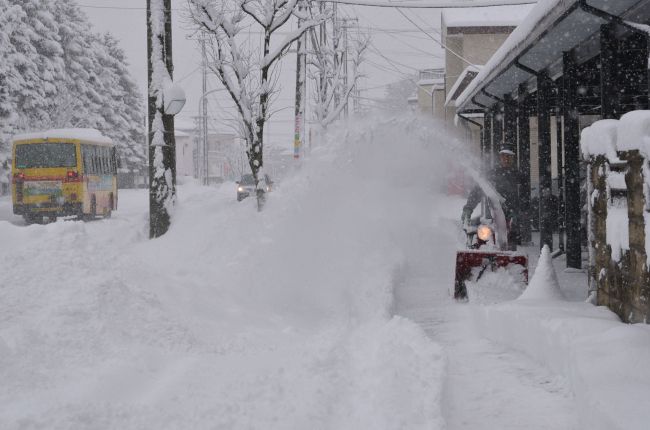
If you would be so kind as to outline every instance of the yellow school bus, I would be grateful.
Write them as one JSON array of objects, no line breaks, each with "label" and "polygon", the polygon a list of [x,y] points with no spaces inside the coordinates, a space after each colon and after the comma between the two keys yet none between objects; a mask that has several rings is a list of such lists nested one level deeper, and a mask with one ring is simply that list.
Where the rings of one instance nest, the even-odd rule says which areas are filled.
[{"label": "yellow school bus", "polygon": [[93,129],[60,129],[14,136],[13,140],[12,167],[12,197],[14,214],[22,215],[27,223],[41,222],[46,218],[53,220],[60,216],[76,216],[82,219],[94,218],[99,215],[109,217],[112,211],[117,209],[117,168],[118,161],[115,147],[110,139]]}]

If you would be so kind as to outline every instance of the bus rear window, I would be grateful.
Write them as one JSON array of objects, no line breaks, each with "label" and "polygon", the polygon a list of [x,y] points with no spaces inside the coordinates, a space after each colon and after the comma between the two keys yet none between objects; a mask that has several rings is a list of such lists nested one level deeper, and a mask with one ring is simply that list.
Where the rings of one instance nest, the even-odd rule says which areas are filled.
[{"label": "bus rear window", "polygon": [[39,143],[35,144],[22,144],[16,145],[15,154],[15,164],[16,168],[45,168],[68,167],[75,167],[77,163],[75,145],[72,143]]}]

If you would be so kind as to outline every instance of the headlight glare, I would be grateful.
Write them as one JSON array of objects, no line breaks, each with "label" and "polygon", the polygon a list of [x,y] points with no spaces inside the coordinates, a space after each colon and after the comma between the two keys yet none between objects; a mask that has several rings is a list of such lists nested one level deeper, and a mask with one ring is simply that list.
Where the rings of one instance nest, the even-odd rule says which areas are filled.
[{"label": "headlight glare", "polygon": [[493,233],[492,228],[486,225],[480,225],[477,230],[477,234],[479,239],[483,241],[488,241],[492,235]]}]

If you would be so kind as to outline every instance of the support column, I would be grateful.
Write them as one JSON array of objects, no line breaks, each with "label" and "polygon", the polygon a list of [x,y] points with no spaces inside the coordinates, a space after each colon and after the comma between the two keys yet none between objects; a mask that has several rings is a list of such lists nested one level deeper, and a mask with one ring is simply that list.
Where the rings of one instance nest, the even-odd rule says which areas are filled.
[{"label": "support column", "polygon": [[579,148],[580,142],[579,115],[577,108],[578,82],[577,66],[570,52],[564,52],[563,57],[564,80],[563,103],[564,132],[563,136],[565,164],[566,168],[565,188],[566,204],[565,218],[566,232],[566,251],[567,267],[581,269],[581,225],[580,220],[581,216],[580,183],[580,152]]},{"label": "support column", "polygon": [[498,152],[503,144],[504,133],[503,132],[504,116],[502,104],[498,103],[494,105],[495,116],[494,114],[493,133],[493,157],[494,161],[493,165],[497,164],[498,156]]},{"label": "support column", "polygon": [[648,45],[648,34],[644,32],[638,32],[632,34],[623,42],[618,45],[619,70],[624,70],[624,74],[619,73],[624,84],[620,89],[621,99],[621,103],[625,112],[632,110],[646,110],[649,108],[648,89],[648,58],[649,54]]},{"label": "support column", "polygon": [[526,89],[524,85],[520,85],[518,92],[517,104],[518,138],[518,165],[521,178],[521,184],[519,196],[520,214],[522,220],[520,228],[522,244],[531,243],[530,189],[531,188],[530,181],[531,176],[530,171],[530,112],[528,104],[526,100]]},{"label": "support column", "polygon": [[517,113],[516,111],[517,107],[511,96],[509,94],[504,96],[504,110],[503,114],[504,122],[504,144],[507,145],[512,146],[514,151],[517,152]]},{"label": "support column", "polygon": [[557,88],[557,107],[555,110],[556,134],[556,155],[557,183],[557,201],[556,214],[558,233],[558,250],[565,253],[565,237],[566,233],[565,214],[565,197],[564,166],[564,144],[562,128],[562,118],[563,114],[561,105],[563,96],[563,82],[556,82]]},{"label": "support column", "polygon": [[601,55],[600,62],[601,69],[600,72],[601,80],[600,84],[601,106],[601,113],[602,119],[617,119],[621,116],[620,97],[618,89],[617,41],[614,33],[615,29],[613,23],[609,23],[601,25],[600,34]]},{"label": "support column", "polygon": [[554,212],[552,209],[551,190],[552,183],[551,162],[551,137],[550,114],[550,101],[553,82],[547,75],[542,74],[537,77],[537,107],[538,129],[538,148],[539,154],[538,158],[539,174],[539,208],[540,230],[540,248],[547,244],[551,251],[553,248],[553,231],[552,231]]},{"label": "support column", "polygon": [[487,115],[484,111],[483,116],[483,127],[481,127],[479,131],[480,143],[480,154],[481,160],[485,160],[486,154],[486,146],[485,127],[485,123],[487,116]]},{"label": "support column", "polygon": [[492,123],[493,115],[490,109],[487,109],[484,118],[484,138],[485,152],[483,160],[483,167],[486,173],[493,165],[492,152]]}]

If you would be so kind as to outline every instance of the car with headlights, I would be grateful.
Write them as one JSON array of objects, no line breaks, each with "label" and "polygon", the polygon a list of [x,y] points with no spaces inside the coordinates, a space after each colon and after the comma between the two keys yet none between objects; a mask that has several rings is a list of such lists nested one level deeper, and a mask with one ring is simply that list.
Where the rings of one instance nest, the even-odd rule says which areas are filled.
[{"label": "car with headlights", "polygon": [[[249,196],[255,194],[255,180],[253,174],[244,174],[241,178],[237,183],[237,200],[240,201]],[[269,192],[272,190],[272,186],[273,182],[271,181],[269,176],[266,173],[260,180],[262,183],[262,188],[265,192]]]}]

